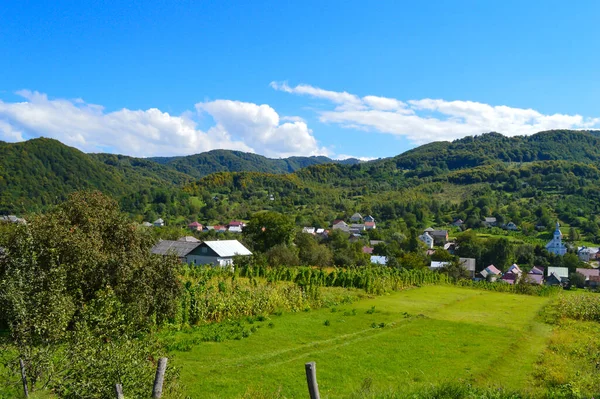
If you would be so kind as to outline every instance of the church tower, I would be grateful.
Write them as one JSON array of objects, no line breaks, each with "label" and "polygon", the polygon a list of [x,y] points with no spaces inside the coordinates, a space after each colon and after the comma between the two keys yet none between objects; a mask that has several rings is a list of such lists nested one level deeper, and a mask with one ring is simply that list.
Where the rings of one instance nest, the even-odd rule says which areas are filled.
[{"label": "church tower", "polygon": [[546,248],[549,252],[559,256],[562,256],[566,254],[567,250],[566,246],[562,243],[562,234],[560,230],[560,226],[558,222],[556,224],[556,228],[553,235],[553,239],[546,245]]}]

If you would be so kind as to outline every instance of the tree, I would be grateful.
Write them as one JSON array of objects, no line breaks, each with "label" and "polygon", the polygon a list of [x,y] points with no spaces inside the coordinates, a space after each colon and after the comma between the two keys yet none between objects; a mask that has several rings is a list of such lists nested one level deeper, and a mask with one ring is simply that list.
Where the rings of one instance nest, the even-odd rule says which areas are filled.
[{"label": "tree", "polygon": [[295,226],[288,216],[275,212],[262,212],[253,215],[247,225],[243,230],[243,234],[247,240],[251,243],[253,248],[258,251],[264,252],[273,247],[279,245],[291,245],[295,236]]},{"label": "tree", "polygon": [[312,266],[328,266],[332,264],[333,257],[331,252],[326,245],[320,245],[314,237],[310,234],[301,233],[303,234],[297,234],[295,241],[298,252],[298,256],[301,264]]},{"label": "tree", "polygon": [[[68,360],[59,356],[61,348],[75,349],[72,343],[81,337],[80,332],[86,330],[96,334],[103,330],[98,328],[102,315],[92,313],[95,303],[108,291],[120,317],[112,319],[114,347],[120,347],[123,343],[125,330],[131,333],[128,337],[138,337],[151,330],[154,325],[160,324],[175,316],[180,292],[178,259],[174,258],[150,255],[150,249],[154,242],[148,231],[132,223],[120,212],[116,202],[98,192],[74,193],[67,201],[46,214],[33,218],[28,225],[20,225],[7,232],[0,244],[5,248],[5,256],[0,257],[0,319],[9,327],[11,342],[28,364],[28,377],[33,385],[54,375],[50,370],[62,370],[56,362],[71,360],[76,356],[86,357],[86,351],[101,351],[101,347],[80,346],[83,352],[71,353]],[[133,362],[148,366],[147,357],[140,351],[123,349],[123,354]],[[54,383],[57,391],[68,378],[63,375],[55,375]],[[85,387],[90,374],[76,375]],[[96,397],[86,390],[81,393],[83,397]]]},{"label": "tree", "polygon": [[579,273],[575,272],[577,273],[570,273],[569,276],[569,280],[570,284],[577,287],[578,288],[584,288],[585,284],[586,278],[583,274]]},{"label": "tree", "polygon": [[277,267],[278,266],[298,266],[300,263],[296,250],[283,244],[279,244],[270,248],[266,253],[267,261],[269,265]]},{"label": "tree", "polygon": [[459,260],[453,260],[440,269],[440,273],[446,274],[451,278],[455,280],[464,279],[469,279],[471,276],[470,272],[461,264]]}]

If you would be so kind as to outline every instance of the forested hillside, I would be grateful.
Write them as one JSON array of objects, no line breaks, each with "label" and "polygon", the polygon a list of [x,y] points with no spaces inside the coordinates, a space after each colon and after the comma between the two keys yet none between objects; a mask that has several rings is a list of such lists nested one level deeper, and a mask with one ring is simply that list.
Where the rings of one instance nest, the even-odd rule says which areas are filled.
[{"label": "forested hillside", "polygon": [[97,157],[86,154],[52,139],[41,138],[19,143],[8,143],[0,142],[0,213],[24,213],[42,210],[49,205],[62,202],[74,191],[84,189],[98,189],[117,198],[144,188],[157,187],[169,187],[189,181],[190,177],[149,161],[132,162],[128,164],[116,156]]},{"label": "forested hillside", "polygon": [[238,151],[222,150],[213,150],[204,153],[182,157],[157,157],[149,159],[161,164],[167,165],[179,171],[198,178],[206,176],[212,173],[225,171],[234,172],[239,172],[243,171],[254,172],[277,173],[277,174],[290,173],[308,166],[327,163],[355,164],[360,162],[355,159],[349,159],[342,161],[337,161],[323,156],[301,157],[292,157],[281,159],[271,159],[260,155]]},{"label": "forested hillside", "polygon": [[[599,177],[600,139],[595,132],[573,131],[549,131],[530,136],[508,137],[493,133],[447,142],[430,143],[392,158],[360,163],[350,160],[351,164],[333,163],[326,157],[297,157],[285,159],[270,159],[254,154],[222,150],[184,157],[144,159],[108,154],[85,154],[54,140],[38,139],[16,144],[0,143],[0,212],[25,214],[63,200],[72,191],[94,187],[120,200],[122,208],[141,221],[161,217],[182,223],[190,219],[225,223],[229,218],[248,218],[253,212],[268,209],[295,215],[298,224],[328,225],[333,218],[357,211],[372,213],[381,220],[402,220],[409,225],[438,222],[458,217],[474,220],[489,214],[503,215],[510,204],[526,210],[524,220],[532,224],[538,222],[531,215],[538,206],[545,206],[552,215],[576,224],[589,215],[595,215],[598,202],[596,186]],[[472,206],[485,197],[486,207]],[[513,211],[509,218],[518,217]]]}]

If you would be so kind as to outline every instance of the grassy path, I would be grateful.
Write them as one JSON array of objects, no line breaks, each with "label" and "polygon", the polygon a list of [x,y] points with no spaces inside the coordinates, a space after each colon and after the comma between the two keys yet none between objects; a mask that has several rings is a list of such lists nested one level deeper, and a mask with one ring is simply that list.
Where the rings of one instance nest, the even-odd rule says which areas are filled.
[{"label": "grassy path", "polygon": [[337,308],[277,316],[258,324],[262,325],[255,334],[243,340],[201,344],[193,347],[191,351],[174,353],[174,362],[181,367],[182,381],[191,397],[210,397],[219,398],[240,397],[250,389],[277,392],[289,398],[305,397],[304,363],[313,360],[317,362],[319,384],[323,398],[341,398],[357,390],[366,378],[377,388],[405,388],[415,385],[461,379],[485,386],[501,384],[506,387],[521,388],[528,386],[533,363],[544,349],[550,329],[534,320],[536,315],[548,298],[521,296],[444,286],[430,286],[375,298]]}]

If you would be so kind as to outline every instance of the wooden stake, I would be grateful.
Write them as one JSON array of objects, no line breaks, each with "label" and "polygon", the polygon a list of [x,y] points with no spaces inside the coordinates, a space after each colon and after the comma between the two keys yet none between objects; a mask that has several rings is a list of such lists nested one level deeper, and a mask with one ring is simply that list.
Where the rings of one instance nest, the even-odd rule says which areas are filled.
[{"label": "wooden stake", "polygon": [[167,359],[168,358],[164,357],[159,359],[153,388],[152,397],[153,399],[157,399],[161,398],[165,373],[167,365]]},{"label": "wooden stake", "polygon": [[115,388],[116,398],[119,399],[124,399],[123,388],[122,389],[122,384],[115,384]]},{"label": "wooden stake", "polygon": [[310,362],[305,364],[305,368],[308,386],[309,393],[311,399],[320,399],[320,395],[317,382],[316,373],[316,362]]},{"label": "wooden stake", "polygon": [[27,385],[26,371],[24,363],[21,357],[19,360],[21,374],[24,392],[25,397],[28,398],[29,398],[28,386]]}]

